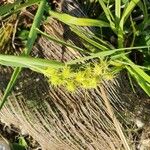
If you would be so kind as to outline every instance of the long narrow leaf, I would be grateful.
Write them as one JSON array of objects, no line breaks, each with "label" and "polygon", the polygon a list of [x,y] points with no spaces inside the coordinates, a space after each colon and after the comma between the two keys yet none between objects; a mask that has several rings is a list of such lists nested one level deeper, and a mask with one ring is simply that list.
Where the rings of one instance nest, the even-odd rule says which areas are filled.
[{"label": "long narrow leaf", "polygon": [[[141,10],[143,11],[143,17],[144,17],[144,20],[142,21],[141,25],[139,25],[140,29],[143,29],[144,30],[150,24],[148,23],[149,22],[149,13],[148,13],[148,6],[147,7],[146,0],[143,0],[143,1],[139,1],[139,3],[137,4]],[[141,27],[140,26],[141,26]]]},{"label": "long narrow leaf", "polygon": [[66,24],[71,25],[85,26],[89,26],[104,27],[110,27],[110,26],[107,22],[99,20],[86,18],[79,18],[63,13],[53,12],[55,11],[50,10],[49,13],[51,16],[57,19]]},{"label": "long narrow leaf", "polygon": [[92,56],[87,56],[74,60],[70,60],[72,61],[67,62],[67,64],[73,64],[84,61],[95,58],[99,58],[99,57],[103,58],[107,56],[109,56],[119,51],[118,49],[114,49],[116,50],[111,50],[99,52],[91,55]]},{"label": "long narrow leaf", "polygon": [[62,40],[56,38],[48,34],[45,34],[47,33],[40,31],[42,30],[36,29],[38,32],[39,33],[40,33],[44,36],[48,38],[48,39],[60,44],[73,48],[79,51],[84,51],[84,50],[74,45],[69,44],[66,42]]},{"label": "long narrow leaf", "polygon": [[99,0],[99,2],[106,16],[106,17],[108,20],[112,29],[115,30],[115,26],[114,21],[115,20],[109,8],[107,7],[106,6],[104,2],[102,1],[104,0]]},{"label": "long narrow leaf", "polygon": [[137,50],[141,48],[142,49],[150,47],[148,46],[140,46],[138,47],[132,47],[122,48],[110,50],[100,52],[92,54],[93,55],[83,57],[75,60],[70,60],[72,61],[67,62],[67,64],[73,64],[84,61],[95,58],[102,57],[102,58],[108,56],[109,56],[115,53],[117,54],[114,55],[110,57],[114,57],[115,59],[115,55],[117,59],[118,57],[118,56],[125,59],[126,58],[128,57],[125,57],[125,54],[127,53],[124,53],[120,54],[116,53],[117,52],[128,50],[129,50],[129,51],[133,49]]},{"label": "long narrow leaf", "polygon": [[30,68],[31,65],[31,67],[34,66],[43,68],[48,67],[59,68],[64,67],[64,63],[62,63],[57,61],[44,59],[39,58],[35,58],[24,56],[20,56],[8,55],[4,55],[0,54],[0,63],[1,65],[5,65],[15,67],[17,66],[22,67]]},{"label": "long narrow leaf", "polygon": [[105,51],[105,50],[109,50],[106,46],[99,43],[92,39],[87,36],[89,35],[85,35],[81,30],[77,30],[79,29],[75,27],[71,27],[71,30],[84,40],[87,41],[87,42],[100,50]]},{"label": "long narrow leaf", "polygon": [[150,76],[144,72],[141,68],[136,65],[130,60],[126,57],[123,57],[130,65],[132,69],[132,71],[133,69],[135,73],[136,72],[138,74],[146,81],[150,84]]},{"label": "long narrow leaf", "polygon": [[120,20],[121,12],[121,0],[115,0],[115,9],[116,21],[118,22]]},{"label": "long narrow leaf", "polygon": [[22,1],[20,0],[15,1],[13,4],[11,4],[9,3],[5,5],[0,6],[0,16],[2,16],[7,13],[9,12]]},{"label": "long narrow leaf", "polygon": [[18,0],[12,4],[8,4],[0,6],[0,16],[2,16],[6,14],[10,14],[10,13],[19,11],[20,10],[25,7],[28,7],[35,4],[40,2],[42,0],[28,0],[26,3],[20,4],[22,1],[23,0]]},{"label": "long narrow leaf", "polygon": [[137,82],[141,87],[147,94],[149,97],[150,95],[150,83],[147,83],[143,77],[144,76],[142,76],[132,68],[128,66],[126,66],[126,67],[129,72],[137,81]]},{"label": "long narrow leaf", "polygon": [[123,26],[125,22],[131,13],[132,11],[138,3],[140,0],[131,0],[127,7],[125,9],[122,16],[120,23],[120,28],[123,29]]},{"label": "long narrow leaf", "polygon": [[[28,39],[25,50],[24,49],[23,55],[27,55],[31,52],[32,48],[37,36],[37,31],[34,29],[37,28],[40,26],[40,23],[43,15],[45,6],[46,4],[46,0],[41,0],[41,2],[38,9],[36,14],[31,28],[30,31]],[[12,88],[14,85],[22,69],[23,68],[18,67],[20,68],[17,67],[14,71],[8,84],[5,91],[0,104],[0,110],[1,110],[4,104],[7,99],[8,96],[12,89]]]}]

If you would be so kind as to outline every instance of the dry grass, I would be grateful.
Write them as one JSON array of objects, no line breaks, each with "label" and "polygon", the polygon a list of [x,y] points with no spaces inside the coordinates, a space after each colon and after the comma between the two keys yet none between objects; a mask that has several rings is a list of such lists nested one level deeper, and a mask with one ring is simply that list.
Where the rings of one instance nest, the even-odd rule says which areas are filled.
[{"label": "dry grass", "polygon": [[[89,91],[79,90],[74,94],[70,94],[63,89],[55,89],[49,86],[47,82],[43,76],[30,72],[26,70],[18,82],[18,83],[12,94],[9,98],[8,104],[5,106],[1,112],[1,120],[6,123],[15,125],[22,130],[23,133],[28,133],[39,142],[43,149],[51,149],[55,150],[62,149],[84,149],[106,149],[111,150],[121,149],[122,145],[121,141],[115,129],[115,126],[111,118],[108,110],[100,93],[100,92],[93,90]],[[71,59],[77,56],[80,56],[80,54],[72,50],[65,48],[65,52],[62,53],[62,48],[61,46],[47,40],[42,37],[39,40],[39,44],[35,47],[34,52],[36,53],[37,51],[47,58],[51,58],[59,60],[63,58],[65,60]],[[119,101],[116,96],[117,94],[115,88],[115,81],[108,84],[109,89],[104,90],[111,92],[108,96],[109,100]],[[1,75],[1,79],[3,82],[3,88],[5,87],[6,83],[9,79],[9,69],[5,72],[3,71]],[[55,24],[56,27],[59,22],[53,21],[51,26],[46,26],[46,30],[52,33]]]}]

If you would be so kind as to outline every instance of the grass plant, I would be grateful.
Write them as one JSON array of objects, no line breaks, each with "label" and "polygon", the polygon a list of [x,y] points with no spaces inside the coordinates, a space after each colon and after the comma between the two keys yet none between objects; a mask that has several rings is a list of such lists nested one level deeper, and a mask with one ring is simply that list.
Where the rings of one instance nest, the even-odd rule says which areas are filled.
[{"label": "grass plant", "polygon": [[[141,0],[99,0],[93,2],[101,7],[101,13],[98,14],[96,18],[83,18],[72,16],[68,14],[54,11],[49,8],[46,0],[28,0],[21,4],[22,0],[17,0],[12,5],[8,4],[0,7],[0,14],[2,19],[20,11],[24,8],[37,4],[38,8],[31,27],[23,53],[20,56],[0,54],[0,64],[13,67],[14,71],[2,98],[0,105],[0,110],[1,110],[7,99],[19,75],[23,68],[28,68],[34,71],[41,73],[47,77],[49,82],[55,87],[62,86],[70,92],[75,92],[78,88],[85,89],[95,89],[104,81],[113,79],[120,71],[125,69],[137,82],[149,97],[150,95],[150,77],[149,73],[150,67],[150,63],[148,60],[150,54],[149,49],[150,38],[149,25],[149,16],[150,2],[147,0],[139,1]],[[29,56],[32,49],[39,34],[54,42],[71,48],[78,51],[85,56],[83,57],[65,62],[64,63],[53,60],[48,60],[40,58],[34,58]],[[56,38],[41,30],[40,26],[44,20],[43,14],[48,12],[50,17],[54,18],[62,22],[68,26],[72,32],[74,32],[82,42],[84,46],[84,48],[79,47],[72,44],[61,39]],[[123,142],[126,149],[130,149],[119,124],[116,118],[112,118],[114,113],[106,97],[105,91],[101,90],[105,100],[106,107],[108,108],[110,116],[114,122],[115,126],[118,131],[119,135]],[[3,38],[0,41],[0,47],[2,47],[6,38],[4,29],[1,27],[0,33]],[[92,27],[98,32],[94,34],[91,30],[86,31],[85,27]],[[116,42],[113,43],[110,38],[115,37]],[[142,55],[142,64],[137,62],[140,58]],[[135,56],[135,58],[129,57],[132,52]],[[93,3],[91,2],[87,2],[89,8]],[[136,58],[139,51],[140,57]],[[141,38],[142,43],[138,42]],[[137,12],[138,16],[135,16]]]},{"label": "grass plant", "polygon": [[[122,0],[112,2],[100,0],[98,1],[100,6],[104,12],[103,19],[79,18],[72,16],[68,14],[60,13],[50,10],[49,11],[50,16],[55,18],[61,21],[69,26],[73,32],[75,32],[83,41],[83,43],[87,43],[93,47],[96,51],[90,51],[86,52],[86,50],[81,48],[65,42],[59,39],[56,39],[50,35],[48,35],[40,30],[38,28],[42,19],[42,16],[45,10],[46,2],[45,0],[40,0],[40,5],[38,0],[31,0],[25,3],[21,4],[19,0],[12,5],[8,4],[1,7],[1,13],[2,17],[20,10],[23,8],[37,3],[39,6],[33,22],[23,54],[20,56],[15,56],[9,62],[7,58],[10,56],[1,56],[1,58],[7,60],[0,60],[1,64],[6,65],[14,66],[16,67],[4,94],[3,100],[1,102],[0,109],[2,107],[7,98],[7,97],[15,83],[16,80],[23,67],[27,67],[32,69],[35,68],[31,65],[34,60],[44,66],[46,61],[37,60],[29,57],[21,57],[27,55],[31,52],[31,51],[37,36],[37,33],[39,33],[54,41],[63,45],[68,46],[89,55],[82,58],[70,61],[66,63],[67,65],[82,62],[86,63],[85,61],[91,59],[99,58],[102,60],[108,60],[108,65],[111,61],[110,69],[114,68],[118,70],[118,62],[123,63],[119,66],[119,70],[124,69],[124,68],[136,79],[138,83],[150,97],[150,79],[149,75],[145,71],[147,70],[141,67],[130,60],[129,55],[125,52],[129,51],[129,54],[134,48],[134,51],[141,49],[143,51],[148,51],[149,45],[140,45],[139,47],[135,47],[137,43],[134,43],[137,35],[135,34],[136,30],[141,30],[136,28],[133,16],[132,15],[133,10],[136,9],[142,11],[144,15],[144,18],[140,24],[140,26],[144,26],[146,28],[148,17],[148,9],[146,6],[147,1],[145,0],[142,2],[138,0],[124,1],[120,1]],[[98,27],[103,30],[103,29],[110,28],[114,33],[117,38],[117,48],[107,41],[108,40],[100,39],[99,37],[86,32],[81,28],[76,27],[78,26],[94,26]],[[130,29],[133,36],[133,40],[130,47],[126,47],[125,42],[125,37],[129,34]],[[26,59],[24,64],[17,62],[18,59]],[[126,27],[126,21],[131,26],[129,30]],[[116,63],[117,65],[111,65]],[[11,62],[15,60],[16,62]],[[3,41],[0,42],[3,43]]]}]

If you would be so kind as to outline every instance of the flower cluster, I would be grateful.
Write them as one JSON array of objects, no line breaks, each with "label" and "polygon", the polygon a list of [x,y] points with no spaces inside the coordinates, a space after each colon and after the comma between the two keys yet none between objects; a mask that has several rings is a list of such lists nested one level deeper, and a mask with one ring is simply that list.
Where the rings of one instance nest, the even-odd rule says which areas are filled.
[{"label": "flower cluster", "polygon": [[69,66],[65,66],[65,67],[60,69],[48,68],[44,71],[44,75],[48,77],[51,84],[56,87],[57,86],[61,86],[65,87],[68,91],[73,92],[78,88],[90,89],[95,88],[96,88],[98,84],[99,84],[104,80],[109,80],[113,79],[114,75],[112,71],[109,67],[108,62],[99,62],[101,63],[97,63],[87,64],[86,66],[75,69],[73,67]]}]

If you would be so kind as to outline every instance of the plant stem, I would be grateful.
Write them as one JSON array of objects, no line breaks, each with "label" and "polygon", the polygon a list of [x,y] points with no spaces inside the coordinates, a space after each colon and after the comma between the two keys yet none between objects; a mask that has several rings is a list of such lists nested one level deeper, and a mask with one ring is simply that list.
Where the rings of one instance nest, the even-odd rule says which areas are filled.
[{"label": "plant stem", "polygon": [[[37,12],[34,18],[32,26],[30,30],[27,43],[23,53],[21,54],[24,55],[29,55],[31,51],[35,41],[37,37],[37,31],[34,29],[39,28],[43,15],[45,6],[46,4],[46,0],[41,0],[41,1],[38,8]],[[1,110],[7,99],[7,98],[13,87],[22,69],[21,67],[19,67],[15,68],[15,69],[7,86],[1,101],[0,106],[0,110]]]}]

